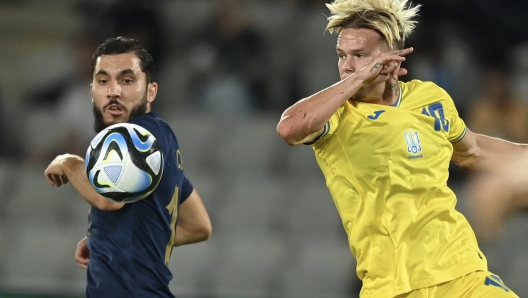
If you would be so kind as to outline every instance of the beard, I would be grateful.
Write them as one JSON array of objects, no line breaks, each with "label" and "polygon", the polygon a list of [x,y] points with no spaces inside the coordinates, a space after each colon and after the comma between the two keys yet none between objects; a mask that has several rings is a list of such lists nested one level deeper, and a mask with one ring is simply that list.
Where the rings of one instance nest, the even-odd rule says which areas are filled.
[{"label": "beard", "polygon": [[[93,127],[96,134],[111,125],[118,123],[119,122],[105,122],[103,118],[103,112],[95,106],[95,102],[93,105],[93,110],[94,122]],[[135,118],[147,114],[147,91],[144,95],[138,104],[133,107],[131,111],[128,119],[123,122],[128,122]],[[122,110],[126,113],[127,109],[118,102],[117,98],[112,98],[110,101],[103,109],[110,105],[114,104],[119,105]]]}]

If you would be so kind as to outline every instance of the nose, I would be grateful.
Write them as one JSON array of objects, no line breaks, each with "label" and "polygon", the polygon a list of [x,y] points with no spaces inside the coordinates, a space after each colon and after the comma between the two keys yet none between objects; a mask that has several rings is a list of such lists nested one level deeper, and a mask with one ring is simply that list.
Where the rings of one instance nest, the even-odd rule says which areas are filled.
[{"label": "nose", "polygon": [[108,85],[108,89],[107,94],[108,97],[119,97],[121,93],[121,86],[117,80],[111,80]]},{"label": "nose", "polygon": [[349,76],[353,73],[355,72],[355,64],[352,58],[348,58],[344,60],[340,60],[340,67],[341,79],[343,79]]},{"label": "nose", "polygon": [[355,66],[354,59],[350,58],[348,58],[344,61],[343,70],[344,72],[348,74],[354,73],[355,71]]}]

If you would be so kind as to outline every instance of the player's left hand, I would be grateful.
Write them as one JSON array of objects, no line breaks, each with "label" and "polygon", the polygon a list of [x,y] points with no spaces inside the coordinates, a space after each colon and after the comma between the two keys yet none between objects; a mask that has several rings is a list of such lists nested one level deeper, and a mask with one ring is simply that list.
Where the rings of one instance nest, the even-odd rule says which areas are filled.
[{"label": "player's left hand", "polygon": [[413,52],[414,48],[410,47],[405,49],[392,51],[381,53],[378,56],[373,58],[368,64],[357,72],[358,77],[363,81],[365,85],[373,85],[381,83],[389,79],[398,80],[398,77],[407,74],[407,70],[405,68],[401,68],[401,63],[405,60],[405,56]]}]

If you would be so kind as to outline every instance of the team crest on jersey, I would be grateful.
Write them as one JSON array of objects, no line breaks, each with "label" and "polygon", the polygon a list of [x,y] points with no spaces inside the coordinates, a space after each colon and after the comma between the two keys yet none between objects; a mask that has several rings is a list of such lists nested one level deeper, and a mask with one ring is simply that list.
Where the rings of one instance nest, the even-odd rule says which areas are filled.
[{"label": "team crest on jersey", "polygon": [[418,132],[418,131],[409,130],[409,132],[404,132],[404,137],[407,145],[407,149],[409,153],[413,154],[414,155],[407,157],[410,159],[418,158],[422,158],[424,156],[421,154],[419,154],[422,150],[420,139]]}]

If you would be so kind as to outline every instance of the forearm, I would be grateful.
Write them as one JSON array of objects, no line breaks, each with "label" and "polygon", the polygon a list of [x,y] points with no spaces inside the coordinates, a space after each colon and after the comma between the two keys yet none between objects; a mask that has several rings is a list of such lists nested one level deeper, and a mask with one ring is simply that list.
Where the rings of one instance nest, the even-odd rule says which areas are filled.
[{"label": "forearm", "polygon": [[487,135],[474,134],[474,143],[471,150],[469,150],[463,153],[457,153],[456,150],[453,156],[453,161],[457,162],[461,166],[476,170],[487,171],[492,171],[504,168],[504,166],[511,163],[515,159],[519,159],[519,157],[528,158],[528,145],[510,142],[502,139],[486,136]]},{"label": "forearm", "polygon": [[88,180],[84,167],[84,159],[74,155],[69,155],[69,157],[62,160],[61,165],[65,174],[72,185],[83,198],[86,201],[91,205],[102,210],[116,210],[121,208],[124,204],[112,202],[102,196],[96,192]]},{"label": "forearm", "polygon": [[348,77],[329,87],[297,102],[286,110],[285,110],[277,127],[277,131],[282,138],[289,144],[296,144],[311,134],[315,133],[322,129],[326,123],[335,112],[351,97],[363,86],[363,81],[359,79],[355,73]]}]

